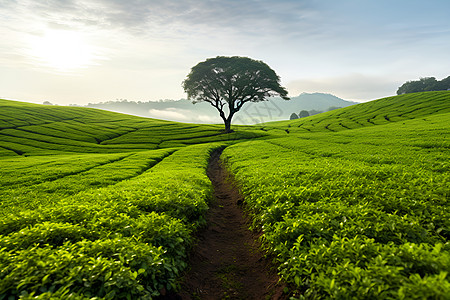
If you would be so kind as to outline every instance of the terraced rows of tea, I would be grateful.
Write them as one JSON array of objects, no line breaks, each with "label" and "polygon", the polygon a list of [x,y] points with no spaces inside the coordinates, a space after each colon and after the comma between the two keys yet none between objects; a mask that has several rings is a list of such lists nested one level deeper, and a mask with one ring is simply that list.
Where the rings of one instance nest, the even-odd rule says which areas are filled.
[{"label": "terraced rows of tea", "polygon": [[450,109],[449,103],[450,99],[450,94],[447,90],[443,92],[431,92],[408,94],[385,98],[360,105],[352,106],[324,113],[307,118],[302,118],[290,121],[282,121],[269,123],[266,129],[282,129],[293,133],[330,131],[333,132],[369,126],[384,124],[414,119],[436,114],[449,113]]},{"label": "terraced rows of tea", "polygon": [[196,231],[203,226],[212,195],[212,185],[205,173],[210,155],[215,149],[226,147],[221,158],[231,172],[244,198],[244,206],[253,220],[252,229],[260,231],[264,250],[272,258],[282,280],[287,283],[286,297],[294,299],[447,299],[450,294],[450,204],[450,92],[428,92],[386,98],[298,120],[239,127],[231,134],[222,134],[220,125],[194,125],[142,118],[85,108],[46,106],[4,100],[0,103],[0,299],[150,299],[180,288],[180,279],[184,273]]},{"label": "terraced rows of tea", "polygon": [[448,272],[450,268],[450,175],[450,145],[448,137],[450,130],[450,114],[446,113],[417,120],[405,121],[404,125],[391,124],[334,133],[324,133],[242,143],[228,147],[224,152],[224,157],[241,186],[248,208],[251,212],[255,227],[264,230],[262,238],[266,247],[278,263],[281,276],[293,286],[298,295],[306,298],[371,299],[446,299],[450,293]]},{"label": "terraced rows of tea", "polygon": [[74,107],[47,106],[4,100],[0,100],[0,156],[8,156],[22,155],[26,156],[39,155],[86,153],[107,153],[130,152],[175,147],[182,147],[187,145],[250,138],[265,134],[262,132],[256,132],[248,131],[225,135],[220,132],[221,126],[215,125],[205,125],[185,124],[137,117],[93,109]]}]

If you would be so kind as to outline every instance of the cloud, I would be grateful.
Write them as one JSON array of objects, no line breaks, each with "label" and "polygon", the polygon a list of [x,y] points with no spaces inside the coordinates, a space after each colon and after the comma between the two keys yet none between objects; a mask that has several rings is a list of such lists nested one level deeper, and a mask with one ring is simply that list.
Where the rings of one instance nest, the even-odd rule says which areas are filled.
[{"label": "cloud", "polygon": [[95,27],[108,30],[115,29],[123,30],[133,34],[163,34],[168,31],[181,33],[185,30],[207,30],[211,32],[218,29],[222,31],[231,30],[245,34],[263,34],[284,29],[293,22],[305,22],[304,17],[311,9],[307,1],[285,1],[275,2],[268,0],[258,0],[242,1],[238,0],[222,1],[207,0],[203,1],[185,0],[181,1],[139,0],[99,0],[95,1],[81,0],[51,0],[45,1],[19,0],[15,2],[7,1],[9,12],[13,7],[15,12],[23,16],[27,15],[39,18],[50,26]]},{"label": "cloud", "polygon": [[[292,94],[318,91],[331,92],[350,100],[366,100],[393,94],[402,82],[425,76],[446,77],[449,67],[448,61],[450,20],[447,16],[450,1],[435,1],[432,6],[427,1],[397,2],[382,0],[372,2],[347,0],[342,1],[284,0],[226,0],[175,0],[171,1],[149,0],[0,0],[0,35],[3,39],[0,45],[0,66],[8,69],[8,77],[37,76],[44,72],[25,52],[30,39],[37,39],[52,30],[64,30],[80,33],[87,45],[95,49],[95,66],[77,71],[89,86],[95,82],[95,95],[82,95],[86,98],[106,100],[117,95],[142,99],[177,98],[185,96],[180,84],[192,66],[208,57],[220,55],[242,55],[265,61],[277,72]],[[67,94],[79,96],[80,87],[68,80],[65,84]],[[22,93],[22,80],[17,80],[15,86],[5,87],[13,93]],[[55,79],[49,78],[47,84],[53,92]],[[26,88],[31,93],[31,83]],[[379,74],[389,74],[385,78]]]},{"label": "cloud", "polygon": [[297,95],[303,92],[311,93],[312,92],[325,92],[330,93],[347,100],[352,100],[360,102],[377,99],[383,97],[395,95],[398,88],[401,84],[398,80],[384,76],[378,76],[366,75],[358,73],[353,73],[345,75],[333,77],[310,79],[302,79],[294,80],[288,83],[287,87],[291,95]]},{"label": "cloud", "polygon": [[165,25],[169,27],[180,25],[178,29],[187,25],[194,28],[203,27],[222,30],[232,28],[245,32],[249,31],[263,33],[280,25],[286,24],[286,19],[292,21],[294,15],[298,15],[307,10],[306,9],[305,1],[277,1],[275,6],[273,1],[267,0],[257,0],[243,1],[239,0],[219,1],[210,0],[202,1],[187,0],[179,1],[147,1],[133,0],[129,1],[115,0],[113,1],[105,0],[101,2],[104,7],[106,17],[113,23],[121,23],[128,26],[139,26],[143,29],[152,30],[147,27],[151,24]]},{"label": "cloud", "polygon": [[[0,32],[7,40],[4,46],[7,51],[19,53],[24,48],[23,43],[30,36],[42,36],[50,29],[76,31],[88,36],[89,43],[98,49],[99,56],[114,59],[114,63],[120,64],[121,60],[127,61],[127,65],[148,68],[155,65],[155,61],[138,62],[134,64],[135,60],[147,60],[157,58],[156,64],[175,62],[178,69],[180,60],[185,61],[186,67],[201,58],[217,55],[251,55],[269,44],[282,43],[282,36],[294,27],[297,32],[301,27],[314,27],[305,19],[312,9],[304,3],[309,1],[282,1],[258,0],[242,1],[238,0],[222,1],[208,0],[202,1],[186,0],[180,1],[138,0],[51,0],[45,1],[23,0],[10,1],[0,0],[4,6],[0,4]],[[130,51],[135,53],[130,56]]]}]

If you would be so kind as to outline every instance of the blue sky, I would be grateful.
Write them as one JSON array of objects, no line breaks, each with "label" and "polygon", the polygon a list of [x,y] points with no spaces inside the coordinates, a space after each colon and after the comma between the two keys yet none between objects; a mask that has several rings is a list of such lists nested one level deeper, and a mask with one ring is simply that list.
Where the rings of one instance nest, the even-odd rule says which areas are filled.
[{"label": "blue sky", "polygon": [[20,0],[0,0],[0,97],[39,103],[46,101],[61,104],[97,102],[119,99],[142,101],[165,99],[179,99],[185,97],[181,84],[192,66],[207,58],[222,55],[234,55],[245,56],[264,61],[276,71],[291,97],[304,92],[320,92],[331,93],[342,98],[361,102],[392,95],[403,82],[429,76],[441,79],[450,75],[450,17],[450,0],[417,1],[413,0],[385,1],[327,0],[271,1],[267,0],[233,1],[200,0],[174,1],[135,0],[54,0],[42,1]]}]

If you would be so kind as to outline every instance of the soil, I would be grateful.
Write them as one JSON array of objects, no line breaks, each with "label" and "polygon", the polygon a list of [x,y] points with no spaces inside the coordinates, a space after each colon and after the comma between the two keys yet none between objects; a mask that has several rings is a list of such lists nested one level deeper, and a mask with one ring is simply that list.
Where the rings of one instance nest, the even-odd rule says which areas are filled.
[{"label": "soil", "polygon": [[207,216],[207,226],[198,232],[197,239],[197,244],[193,249],[190,259],[190,269],[186,274],[181,285],[181,290],[178,294],[167,297],[173,299],[287,299],[287,295],[283,293],[284,285],[279,283],[279,279],[269,259],[265,258],[261,252],[258,240],[258,234],[249,230],[249,218],[243,213],[242,206],[243,198],[233,184],[230,176],[220,161],[221,149],[212,154],[208,170],[208,175],[214,187],[214,198]]}]

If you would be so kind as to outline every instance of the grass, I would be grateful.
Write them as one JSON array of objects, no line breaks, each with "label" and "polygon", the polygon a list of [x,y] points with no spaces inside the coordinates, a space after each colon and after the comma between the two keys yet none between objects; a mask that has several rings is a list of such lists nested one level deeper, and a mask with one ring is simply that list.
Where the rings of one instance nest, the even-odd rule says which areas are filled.
[{"label": "grass", "polygon": [[151,298],[159,295],[162,290],[177,290],[179,277],[187,266],[186,259],[193,240],[192,233],[205,223],[204,217],[211,197],[211,184],[205,173],[211,151],[226,146],[222,157],[234,175],[245,197],[245,206],[252,215],[254,228],[261,230],[265,249],[276,257],[279,273],[289,285],[294,299],[350,298],[419,299],[423,298],[444,299],[449,295],[450,247],[449,173],[450,91],[401,95],[361,104],[302,119],[249,126],[236,126],[233,134],[223,134],[222,126],[178,123],[130,116],[93,109],[37,105],[0,99],[0,298],[81,299],[97,297],[102,299]]}]

